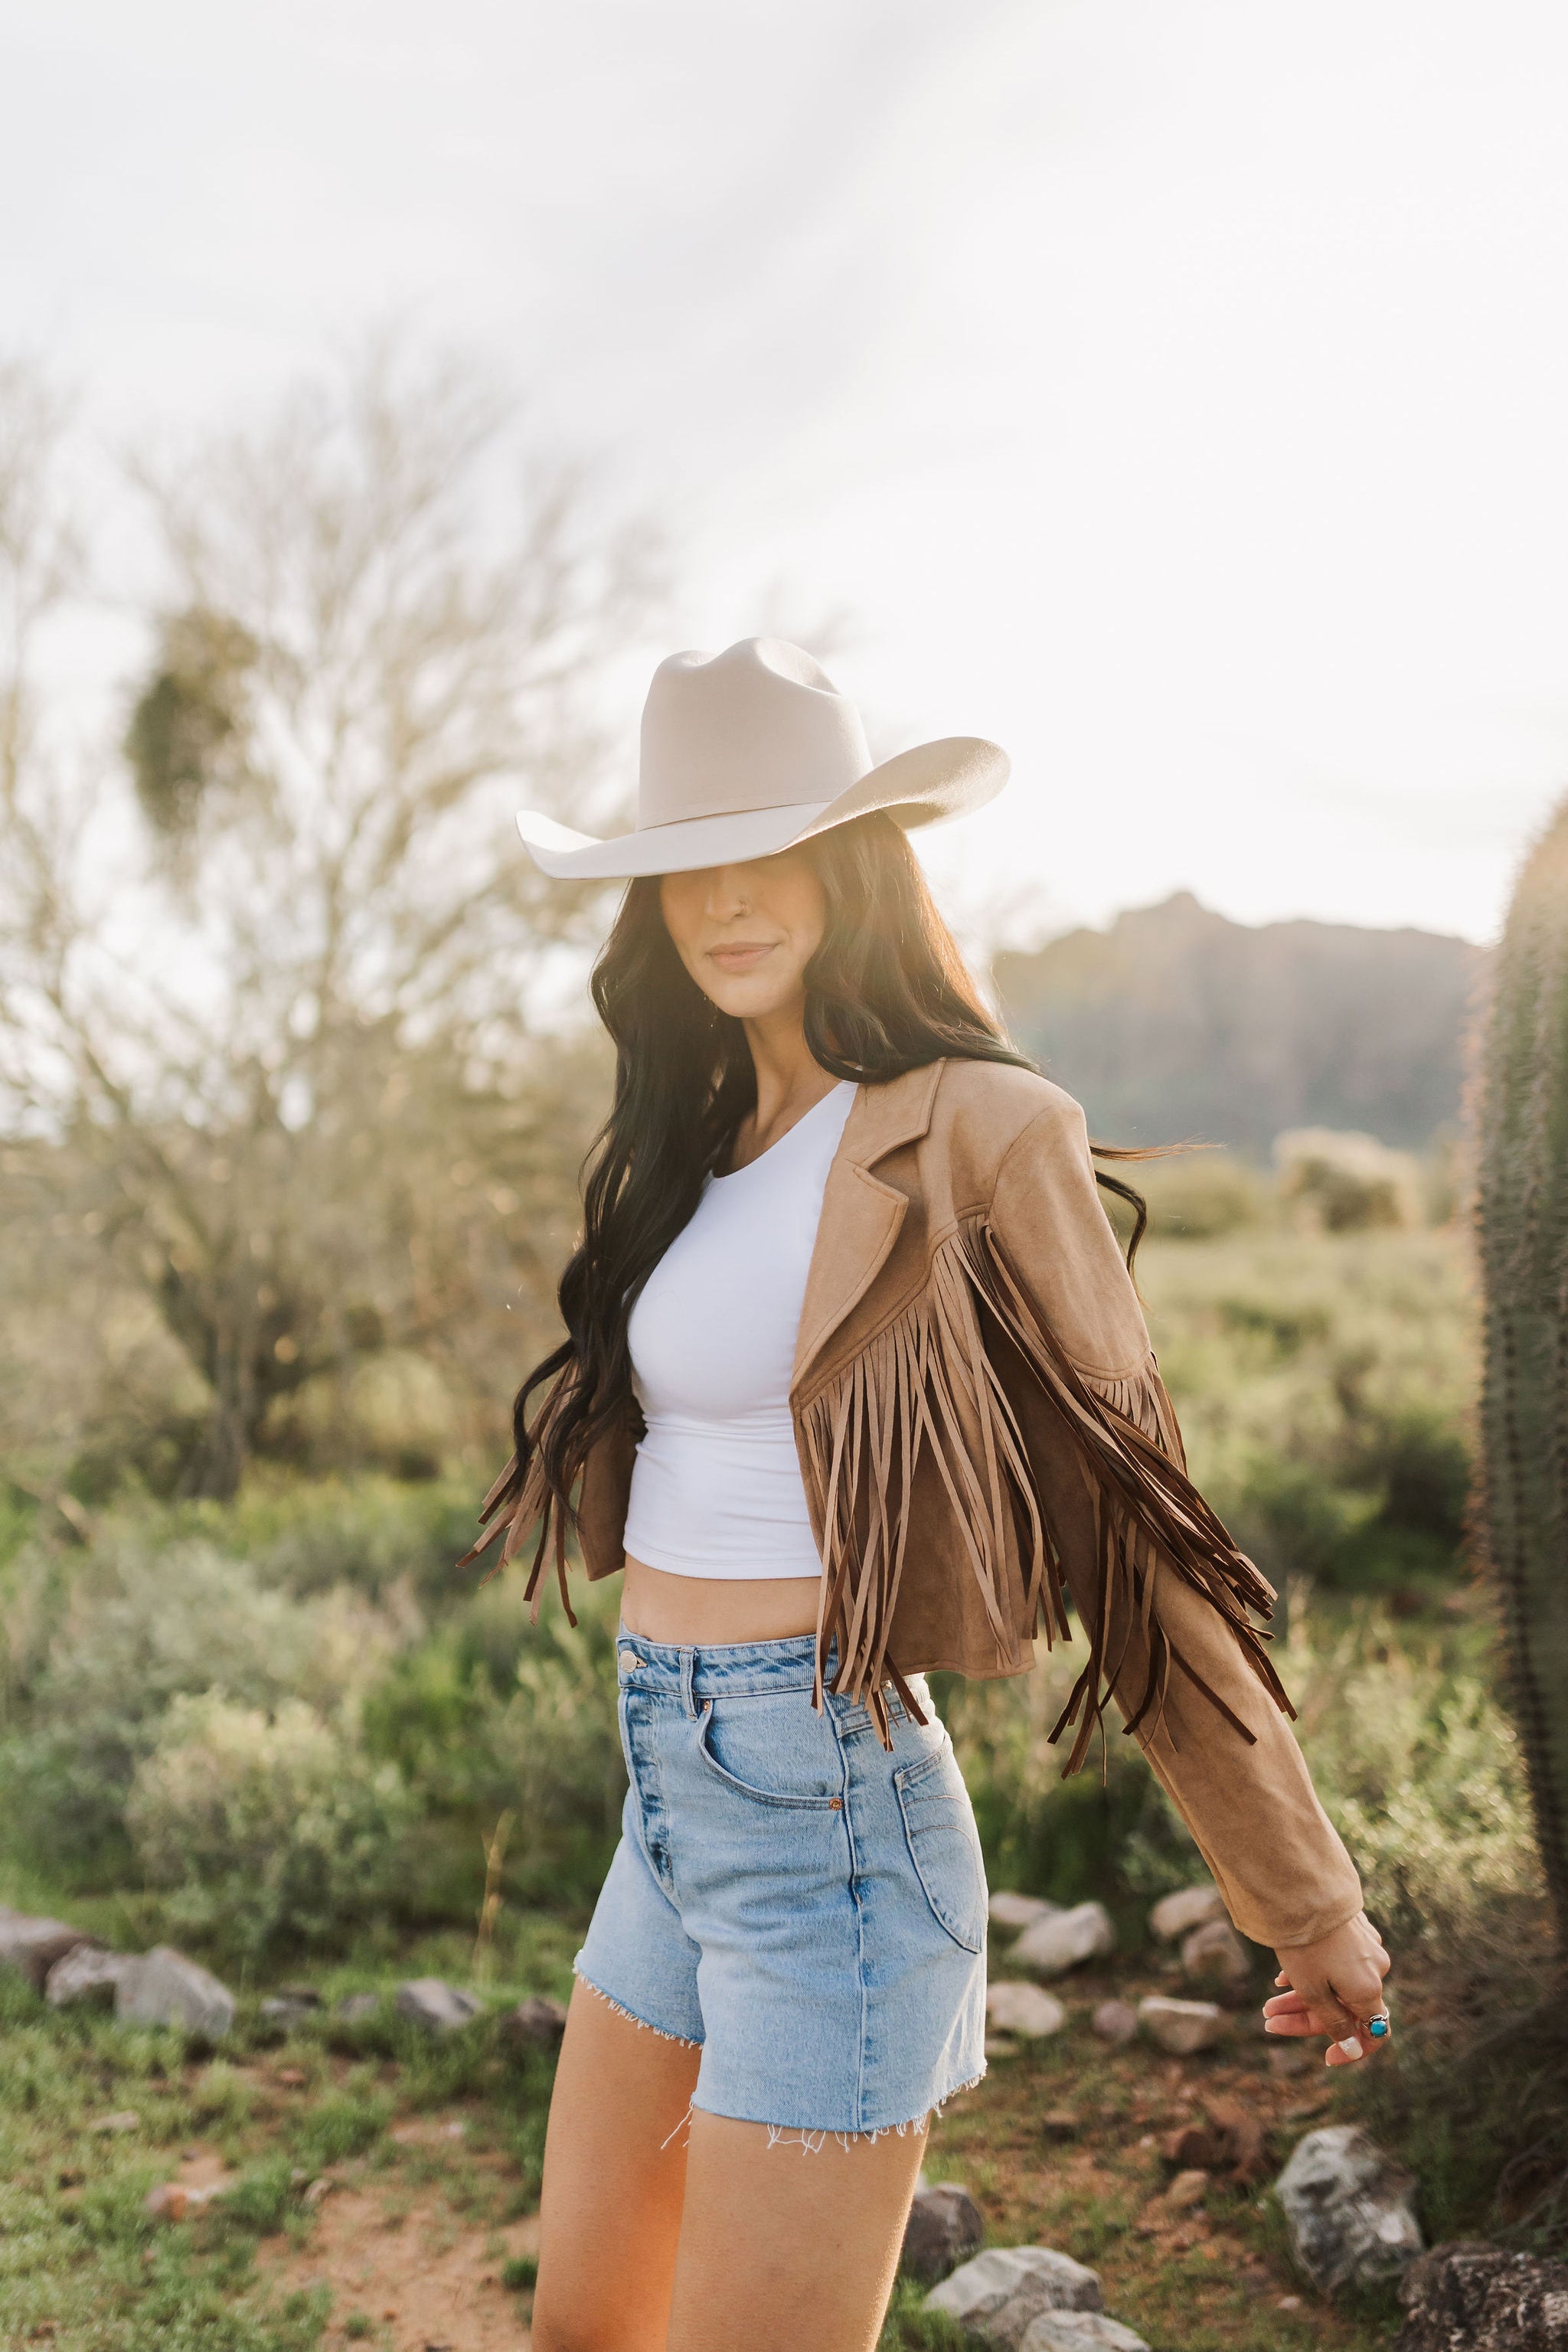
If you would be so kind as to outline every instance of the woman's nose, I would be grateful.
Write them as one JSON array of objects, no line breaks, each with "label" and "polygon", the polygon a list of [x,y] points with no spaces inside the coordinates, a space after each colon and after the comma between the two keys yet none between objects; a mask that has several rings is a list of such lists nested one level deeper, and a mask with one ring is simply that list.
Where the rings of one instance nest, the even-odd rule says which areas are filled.
[{"label": "woman's nose", "polygon": [[710,919],[720,922],[731,920],[749,911],[750,898],[743,867],[723,866],[713,869],[707,896],[706,911]]}]

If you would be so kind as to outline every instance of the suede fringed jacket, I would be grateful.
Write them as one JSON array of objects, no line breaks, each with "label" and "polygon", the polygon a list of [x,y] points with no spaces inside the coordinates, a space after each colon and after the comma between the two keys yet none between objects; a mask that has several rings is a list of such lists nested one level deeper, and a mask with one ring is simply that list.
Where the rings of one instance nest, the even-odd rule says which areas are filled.
[{"label": "suede fringed jacket", "polygon": [[[1087,1636],[1087,1660],[1052,1738],[1073,1732],[1064,1776],[1079,1769],[1111,1698],[1177,1807],[1243,1933],[1273,1947],[1298,1947],[1344,1923],[1363,1907],[1359,1877],[1317,1798],[1288,1720],[1293,1713],[1253,1617],[1268,1617],[1274,1592],[1186,1477],[1181,1437],[1131,1281],[1101,1205],[1080,1107],[1050,1082],[1016,1066],[952,1058],[858,1090],[828,1175],[799,1328],[790,1400],[803,1478],[825,1570],[817,1627],[817,1704],[834,1643],[833,1688],[864,1701],[888,1738],[887,1686],[912,1704],[906,1678],[936,1668],[984,1678],[1016,1675],[1033,1664],[1035,1636],[1070,1638],[1068,1594]],[[637,1426],[629,1406],[625,1426],[602,1438],[584,1466],[574,1528],[590,1580],[619,1570]],[[564,1528],[534,1467],[520,1483],[514,1461],[486,1499],[476,1557],[503,1534],[502,1562],[536,1538],[528,1590],[537,1615],[545,1559],[552,1556],[568,1612]],[[542,1427],[573,1367],[540,1406]]]}]

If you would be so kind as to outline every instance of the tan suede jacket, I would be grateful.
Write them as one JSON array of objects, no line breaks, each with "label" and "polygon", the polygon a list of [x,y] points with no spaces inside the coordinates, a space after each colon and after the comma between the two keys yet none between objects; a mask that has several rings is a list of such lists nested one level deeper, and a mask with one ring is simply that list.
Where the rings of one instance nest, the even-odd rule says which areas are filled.
[{"label": "tan suede jacket", "polygon": [[[948,1059],[858,1091],[828,1175],[799,1331],[790,1396],[802,1472],[825,1570],[818,1624],[818,1700],[831,1643],[838,1653],[832,1687],[863,1698],[886,1733],[885,1688],[931,1668],[994,1677],[1028,1669],[1036,1633],[1069,1639],[1068,1592],[1088,1638],[1087,1664],[1052,1738],[1076,1726],[1065,1773],[1078,1770],[1110,1698],[1178,1808],[1244,1934],[1279,1948],[1323,1936],[1362,1909],[1360,1879],[1316,1795],[1286,1716],[1293,1713],[1252,1617],[1268,1617],[1274,1593],[1186,1478],[1181,1439],[1133,1286],[1100,1203],[1080,1107],[1049,1081],[1011,1066]],[[618,1571],[636,1438],[631,1417],[589,1457],[576,1501],[576,1530],[590,1579]],[[504,1531],[503,1563],[538,1529],[529,1588],[537,1612],[547,1549],[566,1600],[564,1531],[536,1474],[519,1483],[514,1463],[486,1499],[480,1551]]]}]

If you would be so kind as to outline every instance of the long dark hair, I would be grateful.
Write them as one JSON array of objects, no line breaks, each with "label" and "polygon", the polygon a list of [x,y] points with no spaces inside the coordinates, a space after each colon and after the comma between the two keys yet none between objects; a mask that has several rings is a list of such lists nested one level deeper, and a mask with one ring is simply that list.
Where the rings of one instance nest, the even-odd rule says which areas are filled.
[{"label": "long dark hair", "polygon": [[[617,1049],[613,1105],[586,1166],[584,1234],[563,1275],[557,1297],[567,1336],[525,1379],[512,1407],[516,1460],[508,1491],[519,1494],[532,1466],[542,1475],[563,1523],[570,1516],[572,1490],[593,1445],[632,1403],[628,1317],[644,1283],[696,1210],[706,1176],[716,1170],[755,1097],[755,1073],[742,1022],[717,1009],[689,974],[664,924],[658,877],[632,881],[591,976],[593,1001]],[[805,1036],[816,1061],[837,1079],[882,1083],[943,1056],[1036,1066],[1014,1047],[984,1004],[900,825],[877,812],[828,831],[805,845],[826,900],[824,935],[805,969]],[[1142,1198],[1121,1181],[1100,1174],[1100,1181],[1134,1205],[1138,1217],[1128,1263],[1147,1222]],[[550,1402],[530,1426],[530,1399],[554,1385]],[[1096,1145],[1109,1158],[1142,1157]]]}]

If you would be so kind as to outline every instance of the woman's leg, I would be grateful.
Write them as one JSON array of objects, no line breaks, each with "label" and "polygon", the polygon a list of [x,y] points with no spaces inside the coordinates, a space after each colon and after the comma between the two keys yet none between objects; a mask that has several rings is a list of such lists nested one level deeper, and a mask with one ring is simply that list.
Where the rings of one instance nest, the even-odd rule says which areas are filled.
[{"label": "woman's leg", "polygon": [[890,2294],[910,2200],[927,2140],[924,2127],[844,2142],[829,2135],[803,2147],[798,2133],[771,2143],[768,2127],[693,2111],[686,2170],[686,2201],[668,2332],[668,2352],[795,2352],[805,2343],[816,2352],[872,2352]]},{"label": "woman's leg", "polygon": [[540,2272],[531,2327],[535,2352],[664,2352],[688,2166],[684,2123],[701,2051],[632,2022],[579,1979],[574,1989],[548,2122],[542,2201]]}]

